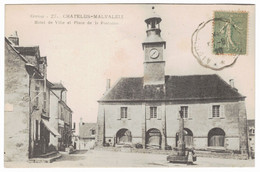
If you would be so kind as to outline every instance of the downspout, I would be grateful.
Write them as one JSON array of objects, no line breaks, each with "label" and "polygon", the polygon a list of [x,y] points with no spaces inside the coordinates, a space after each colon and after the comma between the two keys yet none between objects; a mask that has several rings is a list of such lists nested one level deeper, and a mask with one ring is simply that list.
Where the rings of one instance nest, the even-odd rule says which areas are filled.
[{"label": "downspout", "polygon": [[31,93],[30,89],[31,91],[31,75],[29,75],[29,145],[28,149],[29,153],[29,159],[32,158],[31,143],[31,114],[32,108],[31,97],[30,93]]},{"label": "downspout", "polygon": [[33,117],[31,117],[34,110],[32,107],[33,107],[32,104],[31,99],[32,101],[31,96],[31,81],[35,74],[35,73],[34,71],[33,75],[29,75],[29,145],[28,149],[29,153],[29,159],[33,157],[33,153],[31,149],[31,145],[32,147],[31,143],[32,139],[31,141],[31,127],[32,129],[31,124],[31,120],[32,122],[31,118]]}]

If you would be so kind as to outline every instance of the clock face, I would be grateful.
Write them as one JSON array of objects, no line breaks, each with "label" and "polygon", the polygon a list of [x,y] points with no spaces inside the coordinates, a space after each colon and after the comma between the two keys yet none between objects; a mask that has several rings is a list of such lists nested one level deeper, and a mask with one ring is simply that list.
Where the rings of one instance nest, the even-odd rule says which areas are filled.
[{"label": "clock face", "polygon": [[153,48],[154,49],[151,49],[149,53],[150,57],[150,58],[154,59],[158,58],[159,54],[159,51],[157,49]]}]

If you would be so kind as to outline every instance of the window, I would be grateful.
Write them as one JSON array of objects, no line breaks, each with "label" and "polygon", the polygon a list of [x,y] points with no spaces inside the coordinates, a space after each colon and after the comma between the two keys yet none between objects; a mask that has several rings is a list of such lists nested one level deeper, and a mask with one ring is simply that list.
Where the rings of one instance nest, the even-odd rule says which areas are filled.
[{"label": "window", "polygon": [[92,129],[91,132],[92,135],[95,135],[96,134],[95,130]]},{"label": "window", "polygon": [[61,115],[60,113],[60,119],[63,120],[64,120],[64,111],[62,106],[60,109],[61,111],[60,110]]},{"label": "window", "polygon": [[127,118],[127,107],[121,107],[121,118]]},{"label": "window", "polygon": [[181,106],[181,110],[183,113],[183,118],[188,118],[188,106]]},{"label": "window", "polygon": [[47,99],[46,92],[43,93],[44,102],[43,106],[44,110],[46,110],[47,104]]},{"label": "window", "polygon": [[39,92],[40,88],[37,86],[35,86],[35,93],[36,93],[35,97],[36,95],[35,100],[35,106],[38,106],[39,104]]},{"label": "window", "polygon": [[36,140],[38,140],[38,136],[39,138],[38,133],[39,133],[38,126],[39,125],[38,120],[34,121],[37,122],[35,124],[36,128],[35,131],[36,137],[35,135]]},{"label": "window", "polygon": [[157,118],[157,107],[150,107],[150,118]]},{"label": "window", "polygon": [[255,134],[255,130],[252,128],[249,129],[249,134]]},{"label": "window", "polygon": [[213,105],[212,108],[212,117],[220,117],[220,105]]}]

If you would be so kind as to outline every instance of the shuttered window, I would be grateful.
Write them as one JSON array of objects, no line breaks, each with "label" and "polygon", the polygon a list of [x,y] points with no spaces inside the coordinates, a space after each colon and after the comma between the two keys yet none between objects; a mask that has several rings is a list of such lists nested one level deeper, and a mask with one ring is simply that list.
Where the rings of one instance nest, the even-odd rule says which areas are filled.
[{"label": "shuttered window", "polygon": [[183,118],[189,118],[188,110],[188,106],[181,106],[181,110],[183,113]]},{"label": "shuttered window", "polygon": [[150,107],[150,118],[157,118],[157,107]]},{"label": "shuttered window", "polygon": [[212,117],[220,117],[220,105],[213,105],[212,108]]},{"label": "shuttered window", "polygon": [[127,107],[121,107],[121,113],[120,114],[121,118],[127,118]]}]

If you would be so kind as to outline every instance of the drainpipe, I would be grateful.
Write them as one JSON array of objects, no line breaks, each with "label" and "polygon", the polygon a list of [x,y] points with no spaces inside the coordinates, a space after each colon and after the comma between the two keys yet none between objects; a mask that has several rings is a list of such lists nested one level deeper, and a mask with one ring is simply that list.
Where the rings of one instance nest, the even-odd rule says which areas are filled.
[{"label": "drainpipe", "polygon": [[33,76],[34,78],[35,73],[34,71],[33,75],[29,75],[29,145],[28,149],[29,153],[29,159],[33,157],[33,154],[31,140],[32,142],[31,135],[31,131],[32,127],[31,124],[32,118],[31,120],[32,116],[32,112],[33,113],[35,109],[33,108],[31,100],[32,100],[31,97],[31,83]]}]

